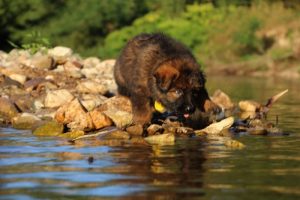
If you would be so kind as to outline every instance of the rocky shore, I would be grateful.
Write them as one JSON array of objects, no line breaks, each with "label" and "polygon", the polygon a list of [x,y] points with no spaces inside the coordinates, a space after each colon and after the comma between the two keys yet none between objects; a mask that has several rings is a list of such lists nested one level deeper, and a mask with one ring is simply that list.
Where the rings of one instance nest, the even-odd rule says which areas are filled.
[{"label": "rocky shore", "polygon": [[113,78],[113,66],[116,60],[108,60],[102,61],[98,58],[94,57],[83,59],[78,55],[74,54],[70,48],[64,47],[57,47],[47,50],[42,50],[32,55],[28,51],[15,49],[8,53],[0,52],[0,122],[3,126],[10,125],[15,128],[34,130],[42,124],[53,120],[64,125],[69,131],[90,131],[113,125],[120,127],[125,126],[131,123],[131,108],[130,103],[127,99],[120,97],[114,97],[110,98],[116,91],[116,85]]},{"label": "rocky shore", "polygon": [[[131,137],[141,136],[144,130],[138,126],[131,126],[132,120],[131,104],[127,98],[115,95],[117,87],[113,77],[113,67],[116,60],[101,60],[95,57],[83,58],[73,53],[72,49],[58,46],[52,49],[43,49],[34,54],[26,50],[15,49],[8,53],[0,51],[0,126],[32,130],[36,136],[58,136],[76,140],[92,136],[111,139],[119,139],[128,141]],[[258,103],[247,102],[239,110],[250,111],[243,121],[237,122],[232,116],[237,107],[223,91],[216,91],[211,99],[226,111],[219,116],[220,122],[216,122],[201,130],[195,130],[182,126],[179,122],[166,119],[162,124],[153,124],[146,130],[148,137],[139,141],[151,143],[174,142],[176,135],[217,135],[226,129],[232,128],[235,132],[244,131],[255,134],[279,133],[281,131],[268,123],[256,118],[265,111],[265,107]],[[240,143],[230,140],[226,140],[229,146],[242,147]],[[249,123],[249,119],[254,120],[254,124]]]}]

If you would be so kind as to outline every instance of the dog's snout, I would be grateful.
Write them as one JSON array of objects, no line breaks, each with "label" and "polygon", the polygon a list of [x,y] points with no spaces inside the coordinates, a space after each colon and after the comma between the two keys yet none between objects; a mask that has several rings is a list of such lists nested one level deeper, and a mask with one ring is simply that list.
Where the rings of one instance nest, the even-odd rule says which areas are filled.
[{"label": "dog's snout", "polygon": [[189,113],[193,113],[195,111],[195,107],[193,105],[190,105],[186,106],[184,110],[185,110],[185,112]]}]

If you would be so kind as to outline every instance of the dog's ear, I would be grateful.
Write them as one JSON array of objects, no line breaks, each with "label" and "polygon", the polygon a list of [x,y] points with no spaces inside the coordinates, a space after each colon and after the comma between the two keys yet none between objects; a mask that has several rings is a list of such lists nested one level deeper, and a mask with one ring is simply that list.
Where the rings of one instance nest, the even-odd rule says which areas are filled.
[{"label": "dog's ear", "polygon": [[180,73],[179,72],[177,69],[169,65],[161,65],[155,70],[154,75],[157,84],[161,90],[165,92],[170,89],[170,87],[173,81],[174,81],[178,78]]}]

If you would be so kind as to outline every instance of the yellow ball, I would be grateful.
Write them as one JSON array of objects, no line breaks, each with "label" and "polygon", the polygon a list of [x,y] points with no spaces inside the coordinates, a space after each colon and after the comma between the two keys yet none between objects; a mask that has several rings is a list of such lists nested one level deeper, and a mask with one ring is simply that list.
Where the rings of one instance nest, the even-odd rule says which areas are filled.
[{"label": "yellow ball", "polygon": [[156,101],[155,100],[154,106],[155,110],[161,113],[163,113],[167,110],[166,109],[160,102]]}]

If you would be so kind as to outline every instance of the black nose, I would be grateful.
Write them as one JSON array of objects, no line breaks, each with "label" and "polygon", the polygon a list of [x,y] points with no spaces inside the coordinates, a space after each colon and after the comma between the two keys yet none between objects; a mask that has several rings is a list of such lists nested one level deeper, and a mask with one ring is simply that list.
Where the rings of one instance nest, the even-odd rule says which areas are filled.
[{"label": "black nose", "polygon": [[193,105],[189,105],[185,107],[184,111],[187,113],[193,113],[195,111],[195,107]]}]

